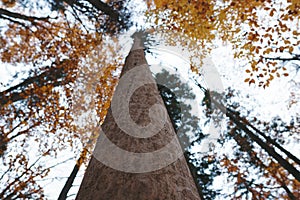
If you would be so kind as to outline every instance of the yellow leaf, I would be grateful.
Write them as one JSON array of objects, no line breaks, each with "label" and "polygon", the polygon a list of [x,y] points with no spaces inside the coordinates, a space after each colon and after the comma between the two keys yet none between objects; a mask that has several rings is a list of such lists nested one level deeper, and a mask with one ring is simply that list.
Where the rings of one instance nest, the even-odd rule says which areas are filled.
[{"label": "yellow leaf", "polygon": [[250,52],[253,52],[255,50],[255,46],[251,46],[250,48]]}]

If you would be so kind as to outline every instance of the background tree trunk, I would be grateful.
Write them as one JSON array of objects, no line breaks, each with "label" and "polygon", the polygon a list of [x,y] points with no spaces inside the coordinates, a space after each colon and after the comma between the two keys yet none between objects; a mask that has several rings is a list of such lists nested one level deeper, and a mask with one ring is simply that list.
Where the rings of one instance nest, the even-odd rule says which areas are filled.
[{"label": "background tree trunk", "polygon": [[[105,155],[114,162],[122,159],[122,155],[115,156],[112,151],[107,149],[101,144],[105,139],[104,134],[109,140],[122,149],[128,152],[140,153],[140,157],[144,153],[158,151],[176,138],[176,148],[181,150],[177,137],[169,117],[163,127],[158,133],[151,137],[143,138],[134,137],[129,135],[120,128],[116,122],[112,112],[111,106],[102,127],[103,133],[100,134],[92,157],[85,174],[76,199],[79,200],[83,199],[120,200],[167,200],[199,200],[200,198],[184,157],[182,151],[174,163],[163,165],[165,156],[161,158],[162,167],[156,170],[142,173],[133,173],[120,170],[114,169],[104,164],[97,159],[97,153]],[[133,121],[140,126],[145,126],[151,122],[149,115],[149,108],[155,104],[159,104],[166,110],[162,99],[159,93],[155,82],[148,67],[143,72],[145,78],[150,77],[153,84],[146,84],[138,88],[132,95],[128,106],[130,115]],[[148,65],[145,57],[143,48],[139,48],[136,41],[132,49],[126,59],[124,68],[121,74],[121,79],[130,69],[136,69],[144,65]],[[129,159],[128,162],[119,164],[129,168],[133,165],[138,168],[147,170],[154,163],[140,163],[133,159]],[[135,79],[126,82],[126,88],[131,88]],[[125,103],[121,95],[116,95],[112,98],[121,98],[116,100],[121,103]],[[171,151],[167,156],[173,156]],[[136,76],[136,80],[142,78]],[[124,94],[128,93],[125,88]],[[117,87],[122,87],[120,83]]]}]

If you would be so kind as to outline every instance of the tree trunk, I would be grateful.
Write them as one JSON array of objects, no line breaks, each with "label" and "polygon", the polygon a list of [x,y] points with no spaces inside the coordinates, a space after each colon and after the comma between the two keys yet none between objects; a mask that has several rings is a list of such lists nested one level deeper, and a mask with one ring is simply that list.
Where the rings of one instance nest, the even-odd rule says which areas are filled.
[{"label": "tree trunk", "polygon": [[[184,157],[176,135],[168,115],[165,107],[145,58],[143,47],[138,43],[138,39],[136,39],[132,49],[126,59],[119,84],[114,95],[113,100],[105,120],[92,157],[85,174],[76,199],[93,200],[159,200],[200,200],[200,198]],[[126,105],[128,108],[124,110],[115,107]],[[158,127],[158,131],[149,137],[149,130],[153,130],[153,134]],[[125,101],[128,94],[130,94],[129,102]],[[131,124],[126,121],[131,120],[136,124]],[[142,82],[138,88],[136,82]],[[130,120],[125,117],[128,117],[125,112],[128,112]],[[162,118],[156,117],[152,116],[157,114]],[[136,75],[129,76],[132,73]],[[159,106],[160,110],[156,110]],[[156,124],[157,126],[150,125]]]},{"label": "tree trunk", "polygon": [[218,109],[220,109],[227,117],[235,123],[240,130],[242,130],[255,142],[271,156],[284,168],[290,173],[300,182],[300,174],[297,168],[295,167],[285,159],[278,153],[277,152],[274,147],[269,145],[265,142],[258,136],[248,129],[247,125],[239,120],[235,115],[230,109],[225,109],[227,108],[215,100],[211,98],[212,103],[214,103]]}]

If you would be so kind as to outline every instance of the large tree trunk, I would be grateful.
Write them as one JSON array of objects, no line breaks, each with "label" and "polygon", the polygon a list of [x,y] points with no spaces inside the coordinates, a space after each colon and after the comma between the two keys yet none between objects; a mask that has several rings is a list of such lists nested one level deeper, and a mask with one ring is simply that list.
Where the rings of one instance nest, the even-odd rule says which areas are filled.
[{"label": "large tree trunk", "polygon": [[[176,135],[169,118],[165,107],[145,58],[144,50],[136,40],[132,49],[126,59],[119,84],[114,95],[112,103],[105,120],[92,157],[85,174],[76,199],[81,200],[147,200],[199,200],[200,198],[184,157]],[[126,115],[124,112],[129,112],[130,118],[136,125],[133,125],[127,122]],[[157,133],[149,137],[149,129],[155,130],[158,127]],[[116,108],[123,104],[128,107],[128,111]],[[128,94],[131,95],[129,103],[125,101]],[[141,82],[140,87],[137,89],[137,82]],[[157,127],[149,126],[149,124],[157,124]],[[161,110],[157,110],[159,104]],[[127,130],[132,128],[131,133]],[[146,130],[141,127],[150,128]],[[135,75],[127,76],[131,73]],[[162,119],[156,117],[160,115]],[[155,113],[151,112],[156,109]],[[132,95],[130,93],[135,90]]]}]

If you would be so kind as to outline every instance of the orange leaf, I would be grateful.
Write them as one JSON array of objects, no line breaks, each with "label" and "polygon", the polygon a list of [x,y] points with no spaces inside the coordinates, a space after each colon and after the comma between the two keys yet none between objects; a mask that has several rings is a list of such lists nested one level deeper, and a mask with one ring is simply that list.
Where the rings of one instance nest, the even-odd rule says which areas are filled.
[{"label": "orange leaf", "polygon": [[284,48],[282,45],[279,49],[281,53],[282,51],[283,53]]},{"label": "orange leaf", "polygon": [[255,80],[253,79],[251,79],[249,83],[250,86],[251,83],[255,84]]}]

